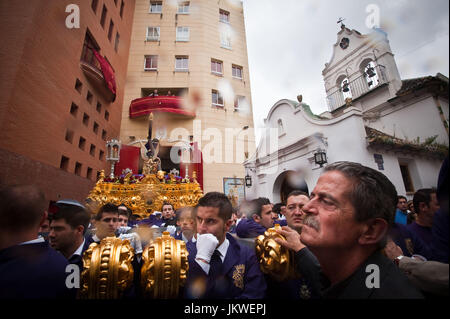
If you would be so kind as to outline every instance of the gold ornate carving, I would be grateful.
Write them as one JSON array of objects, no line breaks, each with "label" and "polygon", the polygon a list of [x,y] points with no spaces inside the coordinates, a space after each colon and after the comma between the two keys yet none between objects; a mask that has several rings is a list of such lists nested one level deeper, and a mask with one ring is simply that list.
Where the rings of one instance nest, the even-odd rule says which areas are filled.
[{"label": "gold ornate carving", "polygon": [[154,174],[147,175],[141,180],[134,183],[130,183],[130,179],[131,175],[127,175],[124,179],[124,183],[105,182],[104,179],[100,178],[88,196],[88,206],[94,215],[100,207],[108,202],[118,205],[123,203],[128,207],[133,210],[133,214],[136,214],[143,218],[147,217],[154,211],[160,211],[163,201],[168,201],[172,203],[175,209],[185,206],[195,206],[203,195],[200,185],[196,182],[190,183],[166,183],[160,180],[161,175],[159,172],[159,176]]},{"label": "gold ornate carving", "polygon": [[295,270],[294,261],[294,253],[278,244],[275,240],[275,238],[279,238],[286,239],[282,235],[276,232],[276,229],[281,229],[280,225],[276,224],[274,228],[269,228],[264,234],[257,237],[255,243],[256,253],[260,266],[262,272],[269,275],[275,279],[275,280],[282,281],[299,277]]},{"label": "gold ornate carving", "polygon": [[98,244],[93,242],[83,255],[83,261],[84,269],[81,275],[81,286],[79,298],[83,299],[117,299],[122,297],[125,290],[131,287],[133,279],[134,271],[131,263],[134,255],[134,250],[131,246],[128,240],[123,240],[113,237],[107,237]]},{"label": "gold ornate carving", "polygon": [[141,272],[141,287],[145,296],[151,298],[155,298],[170,299],[178,297],[180,287],[184,286],[186,279],[188,268],[188,253],[184,241],[180,240],[176,240],[170,236],[169,232],[163,232],[163,235],[155,240],[152,244],[145,249],[142,256],[143,260],[143,264]]}]

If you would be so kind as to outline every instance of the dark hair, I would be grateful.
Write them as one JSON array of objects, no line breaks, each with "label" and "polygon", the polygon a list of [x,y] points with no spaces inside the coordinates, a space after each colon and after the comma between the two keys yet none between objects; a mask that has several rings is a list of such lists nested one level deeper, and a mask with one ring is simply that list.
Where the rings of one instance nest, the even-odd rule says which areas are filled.
[{"label": "dark hair", "polygon": [[397,198],[397,202],[401,199],[405,199],[406,202],[407,200],[407,198],[406,197],[402,195],[398,195]]},{"label": "dark hair", "polygon": [[335,171],[340,172],[353,181],[353,187],[350,193],[350,199],[355,211],[355,221],[362,222],[374,218],[381,218],[387,221],[388,225],[392,225],[397,205],[397,193],[395,187],[385,175],[373,169],[354,162],[337,162],[327,166],[324,172]]},{"label": "dark hair", "polygon": [[250,201],[250,205],[249,209],[246,213],[247,218],[251,219],[254,214],[255,216],[255,214],[261,217],[262,207],[265,205],[270,205],[270,201],[266,198],[260,197]]},{"label": "dark hair", "polygon": [[95,220],[100,221],[104,212],[117,214],[117,215],[119,214],[117,206],[111,203],[106,203],[105,205],[101,206],[98,212],[95,217]]},{"label": "dark hair", "polygon": [[198,207],[212,207],[219,208],[219,217],[226,222],[232,218],[233,207],[230,201],[226,195],[222,193],[218,192],[209,192],[204,195],[199,201],[196,207],[195,215]]},{"label": "dark hair", "polygon": [[430,188],[424,188],[417,191],[416,191],[413,197],[413,203],[414,209],[416,214],[420,214],[420,212],[419,207],[421,202],[425,203],[428,207],[431,201],[431,194],[436,193],[436,189]]},{"label": "dark hair", "polygon": [[271,203],[269,199],[264,197],[261,197],[257,198],[262,204],[263,205],[270,205]]},{"label": "dark hair", "polygon": [[5,186],[0,189],[0,223],[2,231],[13,232],[29,230],[35,227],[38,227],[47,205],[44,193],[35,185],[14,185],[10,186]]},{"label": "dark hair", "polygon": [[163,207],[167,205],[170,205],[172,208],[172,210],[175,210],[173,204],[172,204],[169,202],[163,202],[162,206],[161,207],[161,213],[163,211]]},{"label": "dark hair", "polygon": [[72,229],[76,228],[80,225],[84,227],[83,233],[84,235],[90,223],[90,217],[87,211],[81,207],[73,205],[60,204],[57,208],[57,211],[51,215],[50,222],[54,220],[59,220],[64,219],[66,223],[70,225]]},{"label": "dark hair", "polygon": [[292,191],[288,194],[286,198],[286,203],[288,199],[288,198],[292,196],[305,196],[309,198],[308,192],[307,194],[306,192],[299,190],[294,190]]},{"label": "dark hair", "polygon": [[[128,219],[132,214],[132,213],[131,209],[126,206],[127,205],[121,204],[119,206],[118,204],[118,214],[121,215],[127,216]],[[122,210],[124,209],[119,209],[121,207],[125,207],[126,209],[126,211]]]},{"label": "dark hair", "polygon": [[278,214],[282,213],[281,212],[281,207],[286,205],[282,204],[283,203],[277,203],[275,204],[274,205],[272,209],[272,211]]}]

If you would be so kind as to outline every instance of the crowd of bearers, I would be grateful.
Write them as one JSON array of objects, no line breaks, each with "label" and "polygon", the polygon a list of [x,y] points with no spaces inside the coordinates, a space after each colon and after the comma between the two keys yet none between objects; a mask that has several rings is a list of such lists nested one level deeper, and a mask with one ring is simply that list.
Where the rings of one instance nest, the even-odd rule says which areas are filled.
[{"label": "crowd of bearers", "polygon": [[[413,198],[417,220],[408,226],[394,222],[399,199],[394,185],[379,171],[353,162],[338,162],[327,165],[310,195],[298,190],[290,193],[279,211],[284,215],[282,222],[267,197],[244,202],[236,211],[225,194],[217,192],[206,193],[195,207],[184,207],[175,212],[172,203],[163,203],[160,216],[155,212],[148,218],[135,224],[129,222],[134,213],[124,205],[104,204],[91,220],[91,214],[79,201],[63,200],[56,202],[49,216],[46,210],[46,201],[42,192],[35,186],[17,185],[0,188],[0,226],[0,298],[75,298],[77,290],[66,287],[67,265],[74,264],[82,268],[82,256],[90,244],[111,236],[129,240],[136,254],[132,261],[135,275],[133,287],[125,293],[125,298],[140,298],[141,252],[150,241],[141,239],[138,234],[140,228],[166,230],[174,237],[187,243],[189,267],[186,284],[179,296],[184,298],[255,299],[263,298],[302,299],[320,298],[343,299],[410,299],[448,296],[448,239],[449,235],[448,186],[448,157],[443,163],[437,189],[420,189]],[[302,277],[281,281],[261,272],[254,248],[254,238],[280,222],[286,223],[278,231],[284,239],[276,238],[277,243],[293,252],[297,272]],[[369,279],[368,269],[375,273]]]}]

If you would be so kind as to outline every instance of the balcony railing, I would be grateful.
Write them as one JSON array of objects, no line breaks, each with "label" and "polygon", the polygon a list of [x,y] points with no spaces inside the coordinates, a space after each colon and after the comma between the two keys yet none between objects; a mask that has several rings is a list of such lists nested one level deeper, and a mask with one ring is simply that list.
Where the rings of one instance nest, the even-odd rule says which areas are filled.
[{"label": "balcony railing", "polygon": [[374,69],[375,69],[375,76],[369,77],[365,74],[360,75],[360,76],[352,81],[348,85],[348,91],[344,93],[343,88],[337,88],[331,93],[327,96],[327,103],[330,111],[333,111],[346,104],[346,98],[350,97],[353,101],[354,100],[368,92],[388,82],[388,80],[385,71],[385,67],[381,65],[377,65]]}]

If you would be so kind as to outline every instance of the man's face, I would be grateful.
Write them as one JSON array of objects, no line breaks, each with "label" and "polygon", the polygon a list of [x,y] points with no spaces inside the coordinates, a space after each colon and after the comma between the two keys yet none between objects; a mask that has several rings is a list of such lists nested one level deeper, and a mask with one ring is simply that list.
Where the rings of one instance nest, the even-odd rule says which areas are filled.
[{"label": "man's face", "polygon": [[304,195],[298,195],[296,196],[290,196],[287,200],[286,210],[285,215],[288,226],[298,231],[301,231],[303,216],[304,216],[303,207],[305,204],[309,202],[309,198]]},{"label": "man's face", "polygon": [[231,219],[226,222],[223,219],[219,217],[219,207],[198,207],[197,210],[196,220],[197,226],[197,233],[202,234],[210,233],[214,235],[219,241],[219,245],[224,241],[226,233],[229,229],[232,222]]},{"label": "man's face", "polygon": [[49,220],[47,219],[45,219],[44,223],[40,225],[40,227],[39,232],[40,232],[44,233],[49,232],[50,228],[49,224]]},{"label": "man's face", "polygon": [[170,219],[174,215],[174,211],[172,206],[170,205],[164,205],[162,209],[162,217],[165,219]]},{"label": "man's face", "polygon": [[403,212],[406,212],[407,210],[407,200],[403,198],[400,198],[398,199],[397,208]]},{"label": "man's face", "polygon": [[263,205],[261,211],[261,216],[255,215],[253,217],[255,222],[259,223],[259,224],[267,229],[273,227],[273,223],[274,221],[272,211],[272,205],[270,204],[266,204],[268,205]]},{"label": "man's face", "polygon": [[363,230],[364,225],[355,221],[354,216],[355,212],[349,196],[352,186],[352,181],[346,177],[340,171],[331,171],[323,174],[319,179],[316,186],[311,194],[310,201],[303,206],[304,213],[302,230],[301,235],[301,241],[314,251],[318,251],[322,249],[350,249],[358,244],[358,239]]},{"label": "man's face", "polygon": [[83,234],[83,227],[73,229],[69,224],[67,224],[65,219],[52,220],[50,225],[49,240],[50,246],[56,250],[61,251],[71,247]]},{"label": "man's face", "polygon": [[96,221],[96,232],[97,236],[101,239],[108,236],[114,236],[116,229],[117,231],[118,225],[118,215],[117,213],[107,212],[103,212],[102,217],[99,221]]},{"label": "man's face", "polygon": [[125,215],[119,215],[118,220],[118,227],[127,226],[128,224],[128,217]]},{"label": "man's face", "polygon": [[433,217],[435,212],[440,208],[437,198],[436,193],[431,193],[430,197],[432,198],[428,204],[429,205],[423,205],[424,209],[424,211],[420,213],[425,213],[428,217],[432,218]]}]

